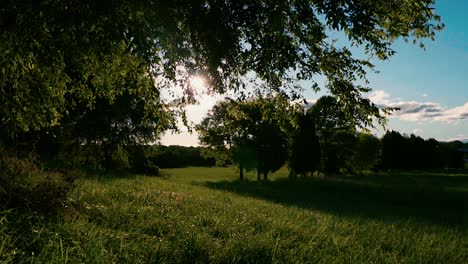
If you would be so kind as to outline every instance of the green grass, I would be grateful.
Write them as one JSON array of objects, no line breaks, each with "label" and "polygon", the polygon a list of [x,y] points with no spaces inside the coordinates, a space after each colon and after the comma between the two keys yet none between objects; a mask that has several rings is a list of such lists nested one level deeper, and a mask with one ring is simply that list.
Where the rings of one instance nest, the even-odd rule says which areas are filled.
[{"label": "green grass", "polygon": [[256,175],[247,174],[248,182],[239,182],[235,170],[222,168],[163,169],[164,177],[129,176],[121,178],[82,179],[69,197],[74,209],[59,217],[47,219],[37,215],[19,215],[14,212],[0,213],[0,262],[77,263],[285,263],[466,263],[468,259],[468,173],[452,172],[382,174],[366,176],[331,179],[299,179],[291,182],[286,179],[287,171],[283,169],[272,176],[269,182],[256,182]]}]

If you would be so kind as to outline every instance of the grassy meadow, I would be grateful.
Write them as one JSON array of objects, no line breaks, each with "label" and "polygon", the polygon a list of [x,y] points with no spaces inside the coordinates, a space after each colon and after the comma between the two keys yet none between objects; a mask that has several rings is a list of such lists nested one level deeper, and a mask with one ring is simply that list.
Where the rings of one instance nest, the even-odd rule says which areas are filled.
[{"label": "grassy meadow", "polygon": [[227,168],[162,169],[163,178],[132,175],[118,177],[102,176],[79,180],[75,189],[68,197],[70,204],[59,216],[47,218],[34,213],[27,214],[10,211],[0,213],[0,262],[29,263],[326,263],[468,263],[468,172],[448,172],[383,174],[329,179],[307,178],[288,181],[286,168],[274,174],[269,182],[257,182],[254,174],[247,174],[247,182],[239,182],[236,170]]}]

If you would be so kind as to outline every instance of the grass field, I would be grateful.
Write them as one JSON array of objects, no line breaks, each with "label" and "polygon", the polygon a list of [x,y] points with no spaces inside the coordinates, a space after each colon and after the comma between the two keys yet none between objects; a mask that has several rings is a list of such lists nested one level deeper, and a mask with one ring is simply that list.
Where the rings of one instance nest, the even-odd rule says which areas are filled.
[{"label": "grass field", "polygon": [[249,182],[238,182],[236,171],[226,168],[188,168],[163,170],[164,177],[127,176],[122,178],[104,177],[81,180],[69,199],[73,207],[60,216],[49,220],[35,214],[19,215],[12,211],[0,213],[0,262],[79,263],[338,263],[468,263],[468,173],[415,173],[383,174],[327,180],[321,179],[299,179],[291,182],[286,179],[287,171],[282,170],[273,175],[270,182],[256,182],[254,175],[248,175]]}]

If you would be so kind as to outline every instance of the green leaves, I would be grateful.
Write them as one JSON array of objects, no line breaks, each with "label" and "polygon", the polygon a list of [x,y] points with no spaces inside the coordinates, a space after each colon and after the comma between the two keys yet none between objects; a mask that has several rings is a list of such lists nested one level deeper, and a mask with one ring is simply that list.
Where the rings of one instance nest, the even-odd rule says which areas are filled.
[{"label": "green leaves", "polygon": [[201,144],[210,148],[213,152],[218,153],[215,157],[224,158],[228,155],[234,163],[238,164],[244,169],[256,169],[265,174],[278,169],[283,165],[287,157],[287,139],[284,126],[292,124],[289,114],[293,114],[293,107],[284,105],[288,102],[279,97],[268,96],[264,97],[253,98],[244,102],[231,100],[223,101],[214,106],[213,108],[197,127],[199,138]]},{"label": "green leaves", "polygon": [[[188,78],[194,72],[205,75],[211,90],[221,93],[232,90],[239,94],[244,93],[250,76],[260,79],[264,85],[254,90],[270,89],[283,92],[295,100],[300,92],[297,82],[308,79],[317,90],[312,77],[323,74],[328,80],[327,89],[342,101],[346,111],[366,113],[384,122],[375,106],[364,99],[362,93],[369,89],[355,84],[361,80],[365,81],[366,71],[374,67],[367,61],[356,59],[347,48],[338,49],[327,35],[330,30],[343,31],[354,45],[363,46],[369,54],[381,59],[387,59],[394,54],[391,44],[399,38],[422,45],[421,40],[432,39],[444,26],[435,12],[433,0],[401,1],[371,0],[319,1],[297,0],[288,2],[283,0],[261,1],[219,1],[215,0],[199,1],[142,0],[94,1],[89,0],[66,2],[56,0],[36,2],[6,0],[0,11],[0,62],[2,66],[0,80],[0,115],[4,126],[18,125],[23,130],[40,130],[60,123],[69,111],[81,105],[92,109],[100,96],[112,101],[126,90],[127,83],[149,82],[156,87],[153,92],[158,95],[161,90],[180,85],[186,87]],[[181,106],[194,99],[187,93],[180,98]],[[146,76],[131,73],[135,67],[144,70]],[[155,105],[162,107],[157,98]],[[143,64],[141,68],[134,63]]]}]

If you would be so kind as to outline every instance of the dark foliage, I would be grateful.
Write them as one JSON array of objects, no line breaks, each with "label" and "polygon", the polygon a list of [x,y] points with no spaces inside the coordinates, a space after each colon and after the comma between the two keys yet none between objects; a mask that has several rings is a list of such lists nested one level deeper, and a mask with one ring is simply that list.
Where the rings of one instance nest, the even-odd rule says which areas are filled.
[{"label": "dark foliage", "polygon": [[304,114],[299,117],[298,124],[298,129],[292,132],[290,151],[290,155],[288,163],[291,177],[295,177],[297,175],[305,176],[308,172],[312,173],[319,169],[320,163],[320,148],[319,139],[316,133],[315,122],[310,114]]},{"label": "dark foliage", "polygon": [[349,170],[348,161],[352,159],[354,149],[356,142],[356,126],[361,118],[359,113],[349,113],[345,112],[341,102],[335,96],[322,96],[307,112],[315,122],[316,132],[319,139],[320,147],[320,171],[328,175],[335,175],[340,174],[342,169]]},{"label": "dark foliage", "polygon": [[165,146],[159,145],[153,147],[153,153],[150,159],[152,162],[161,168],[179,168],[193,166],[203,166],[210,167],[215,165],[215,159],[211,158],[206,158],[201,155],[202,147],[187,147],[174,145],[170,146]]},{"label": "dark foliage", "polygon": [[439,142],[433,139],[425,140],[417,136],[413,135],[406,137],[395,131],[391,131],[386,133],[382,139],[382,161],[381,168],[386,169],[411,170],[438,169],[441,168],[463,168],[464,166],[463,154],[460,150],[464,143],[459,142],[451,142],[449,143]]},{"label": "dark foliage", "polygon": [[68,205],[67,204],[66,197],[68,192],[72,189],[75,179],[80,175],[75,171],[61,172],[51,172],[42,170],[29,158],[19,158],[12,154],[2,150],[0,154],[0,210],[14,209],[27,210],[47,214],[54,213]]},{"label": "dark foliage", "polygon": [[263,173],[264,180],[267,180],[268,173],[277,171],[284,165],[287,158],[287,138],[278,125],[273,123],[266,122],[260,124],[255,135],[255,146],[257,153],[257,174]]}]

